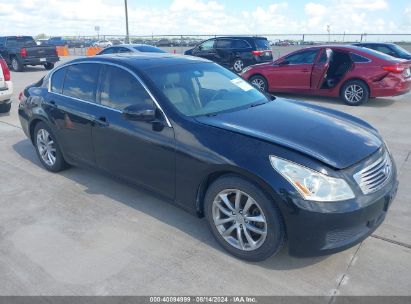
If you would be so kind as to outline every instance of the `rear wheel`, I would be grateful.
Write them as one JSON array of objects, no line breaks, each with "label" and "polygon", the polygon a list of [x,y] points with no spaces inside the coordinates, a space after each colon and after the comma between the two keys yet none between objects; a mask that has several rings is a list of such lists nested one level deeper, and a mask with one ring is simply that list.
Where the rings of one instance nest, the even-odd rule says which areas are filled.
[{"label": "rear wheel", "polygon": [[205,201],[205,214],[211,231],[222,247],[235,256],[242,259],[250,261],[261,261],[279,252],[284,243],[285,237],[285,231],[281,215],[278,209],[270,199],[268,199],[261,189],[246,180],[236,176],[227,175],[215,181],[209,188],[206,194]]},{"label": "rear wheel", "polygon": [[0,104],[0,113],[8,113],[10,111],[11,107],[11,102],[7,103]]},{"label": "rear wheel", "polygon": [[37,154],[43,166],[48,170],[52,172],[57,172],[61,171],[67,167],[67,164],[64,159],[60,149],[56,140],[49,127],[43,122],[39,122],[35,127],[34,134],[34,142],[36,149]]},{"label": "rear wheel", "polygon": [[268,85],[266,80],[263,76],[257,75],[250,78],[250,80],[251,84],[255,86],[258,89],[263,92],[268,92]]},{"label": "rear wheel", "polygon": [[244,64],[243,60],[236,58],[238,59],[235,59],[232,66],[233,70],[237,73],[239,73],[243,70],[244,66]]},{"label": "rear wheel", "polygon": [[44,63],[44,66],[46,70],[50,70],[54,68],[54,64],[49,62],[48,61],[45,65]]},{"label": "rear wheel", "polygon": [[24,67],[24,65],[15,57],[13,57],[11,61],[11,65],[13,70],[17,72],[19,72],[23,71]]},{"label": "rear wheel", "polygon": [[368,101],[369,97],[369,91],[368,87],[363,81],[359,80],[351,80],[346,82],[343,86],[341,90],[341,96],[345,103],[352,106],[356,106],[360,105],[365,102]]}]

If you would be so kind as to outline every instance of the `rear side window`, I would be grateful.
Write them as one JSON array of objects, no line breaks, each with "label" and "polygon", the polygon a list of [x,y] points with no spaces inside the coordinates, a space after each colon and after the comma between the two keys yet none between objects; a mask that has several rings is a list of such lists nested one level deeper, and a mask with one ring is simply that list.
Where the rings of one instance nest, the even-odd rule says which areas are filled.
[{"label": "rear side window", "polygon": [[310,50],[306,51],[303,51],[290,55],[284,59],[286,60],[284,61],[288,61],[289,64],[312,64],[314,61],[318,52],[318,50]]},{"label": "rear side window", "polygon": [[21,47],[36,46],[36,44],[33,38],[28,36],[20,36],[16,37],[8,37],[7,40],[7,46],[10,47]]},{"label": "rear side window", "polygon": [[95,102],[96,87],[98,80],[100,66],[99,64],[83,63],[69,66],[66,75],[63,90],[63,94],[72,97],[91,102]]},{"label": "rear side window", "polygon": [[143,46],[137,46],[133,48],[141,52],[147,52],[162,53],[166,53],[166,52],[156,47],[154,47],[146,45],[141,45]]},{"label": "rear side window", "polygon": [[132,74],[125,70],[114,66],[106,66],[105,72],[103,74],[101,87],[100,102],[103,105],[115,109],[122,110],[131,105],[147,103],[148,104],[153,104],[152,99],[144,88]]},{"label": "rear side window", "polygon": [[354,53],[350,53],[351,58],[353,62],[358,63],[366,62],[370,62],[371,60],[367,58],[360,55]]},{"label": "rear side window", "polygon": [[237,39],[233,39],[235,40],[232,40],[232,48],[241,49],[245,48],[249,48],[250,46],[246,41]]},{"label": "rear side window", "polygon": [[258,50],[269,50],[270,48],[270,47],[269,43],[267,39],[255,39],[255,43]]},{"label": "rear side window", "polygon": [[63,86],[67,68],[62,68],[53,73],[51,80],[51,91],[57,93],[62,94]]},{"label": "rear side window", "polygon": [[220,39],[218,40],[217,40],[216,44],[216,48],[221,49],[227,49],[231,48],[232,41],[228,39]]}]

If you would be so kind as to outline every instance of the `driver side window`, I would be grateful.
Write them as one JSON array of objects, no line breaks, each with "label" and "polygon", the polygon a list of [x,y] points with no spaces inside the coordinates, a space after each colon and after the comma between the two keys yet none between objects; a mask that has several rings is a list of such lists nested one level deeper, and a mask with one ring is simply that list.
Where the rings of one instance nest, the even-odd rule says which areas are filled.
[{"label": "driver side window", "polygon": [[206,41],[199,46],[199,49],[202,51],[210,50],[213,49],[214,45],[215,39],[210,40]]},{"label": "driver side window", "polygon": [[309,51],[304,51],[293,54],[289,56],[284,59],[286,61],[288,61],[288,64],[313,64],[315,59],[318,52],[318,50],[307,50]]}]

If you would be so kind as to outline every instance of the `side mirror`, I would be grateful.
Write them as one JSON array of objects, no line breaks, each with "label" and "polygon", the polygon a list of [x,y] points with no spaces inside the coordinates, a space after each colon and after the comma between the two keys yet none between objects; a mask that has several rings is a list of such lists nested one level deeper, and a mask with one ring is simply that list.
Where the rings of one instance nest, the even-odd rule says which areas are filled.
[{"label": "side mirror", "polygon": [[144,104],[134,104],[136,105],[131,105],[125,108],[122,112],[126,119],[137,121],[153,122],[156,118],[156,109],[154,105]]},{"label": "side mirror", "polygon": [[281,66],[288,65],[289,63],[289,61],[287,60],[283,60],[285,61],[282,61],[278,64]]}]

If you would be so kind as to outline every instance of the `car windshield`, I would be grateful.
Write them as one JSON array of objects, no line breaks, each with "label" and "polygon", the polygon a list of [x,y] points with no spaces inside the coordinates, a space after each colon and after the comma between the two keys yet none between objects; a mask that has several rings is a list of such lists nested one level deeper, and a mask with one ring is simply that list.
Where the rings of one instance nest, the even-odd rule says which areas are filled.
[{"label": "car windshield", "polygon": [[371,55],[380,59],[391,61],[394,61],[395,59],[395,58],[389,55],[372,49],[366,48],[361,48],[361,51]]},{"label": "car windshield", "polygon": [[393,44],[392,46],[393,50],[394,48],[396,52],[402,56],[410,56],[411,54],[403,48],[395,44]]},{"label": "car windshield", "polygon": [[147,69],[146,74],[163,93],[179,112],[187,116],[195,116],[215,114],[219,112],[232,110],[249,106],[255,106],[269,101],[269,98],[232,72],[213,63],[191,63],[172,66],[165,69],[163,66]]},{"label": "car windshield", "polygon": [[143,46],[136,46],[133,48],[141,52],[147,52],[162,53],[166,53],[166,52],[158,48],[150,46],[146,45],[148,46],[141,45]]}]

